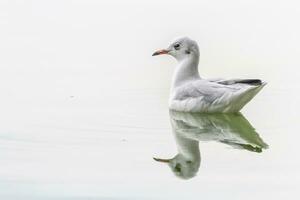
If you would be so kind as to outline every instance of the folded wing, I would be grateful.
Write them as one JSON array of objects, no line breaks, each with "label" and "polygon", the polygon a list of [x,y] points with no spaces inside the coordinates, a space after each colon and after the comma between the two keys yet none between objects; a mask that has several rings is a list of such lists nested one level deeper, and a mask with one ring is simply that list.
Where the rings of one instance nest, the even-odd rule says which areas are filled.
[{"label": "folded wing", "polygon": [[234,80],[222,80],[214,81],[204,80],[194,81],[186,84],[176,89],[176,93],[173,99],[173,105],[171,106],[177,110],[209,112],[237,112],[259,92],[265,84],[257,84],[262,81],[257,79],[253,79],[241,80],[236,79]]}]

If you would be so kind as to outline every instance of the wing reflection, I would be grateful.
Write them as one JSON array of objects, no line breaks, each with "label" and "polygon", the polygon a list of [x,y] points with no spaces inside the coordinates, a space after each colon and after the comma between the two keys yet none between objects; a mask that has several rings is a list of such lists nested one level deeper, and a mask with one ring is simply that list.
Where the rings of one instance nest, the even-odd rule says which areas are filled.
[{"label": "wing reflection", "polygon": [[260,153],[262,149],[266,149],[268,146],[260,137],[256,131],[241,113],[233,114],[214,114],[192,113],[170,111],[170,119],[177,146],[178,154],[174,157],[170,159],[155,158],[153,159],[159,162],[167,163],[175,175],[181,178],[187,179],[194,177],[197,173],[200,166],[201,158],[199,147],[199,141],[215,141],[229,145],[234,148]]}]

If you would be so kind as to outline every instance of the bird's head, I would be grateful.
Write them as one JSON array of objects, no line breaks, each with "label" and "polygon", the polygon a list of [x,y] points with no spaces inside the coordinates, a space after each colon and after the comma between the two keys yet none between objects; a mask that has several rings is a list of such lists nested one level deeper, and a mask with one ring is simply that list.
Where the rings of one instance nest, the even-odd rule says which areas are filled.
[{"label": "bird's head", "polygon": [[168,54],[172,56],[178,60],[179,61],[184,59],[185,58],[193,56],[199,56],[199,49],[197,43],[193,40],[187,37],[184,37],[180,38],[171,43],[171,44],[168,48],[159,50],[153,53],[152,56],[160,55],[164,54]]}]

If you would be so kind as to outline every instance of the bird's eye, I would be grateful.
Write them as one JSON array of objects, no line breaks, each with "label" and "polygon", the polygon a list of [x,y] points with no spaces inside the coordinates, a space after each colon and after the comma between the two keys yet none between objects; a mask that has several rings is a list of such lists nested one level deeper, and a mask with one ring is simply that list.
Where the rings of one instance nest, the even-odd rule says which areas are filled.
[{"label": "bird's eye", "polygon": [[180,44],[178,43],[174,45],[174,48],[177,50],[179,50],[180,46]]}]

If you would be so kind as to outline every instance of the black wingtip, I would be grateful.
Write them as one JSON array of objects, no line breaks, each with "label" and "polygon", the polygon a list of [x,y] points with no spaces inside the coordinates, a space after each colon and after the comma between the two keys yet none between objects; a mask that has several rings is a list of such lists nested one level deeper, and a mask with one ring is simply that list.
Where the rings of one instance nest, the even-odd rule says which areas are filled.
[{"label": "black wingtip", "polygon": [[262,85],[262,81],[259,79],[246,79],[242,80],[236,81],[236,83],[240,83],[254,85]]}]

